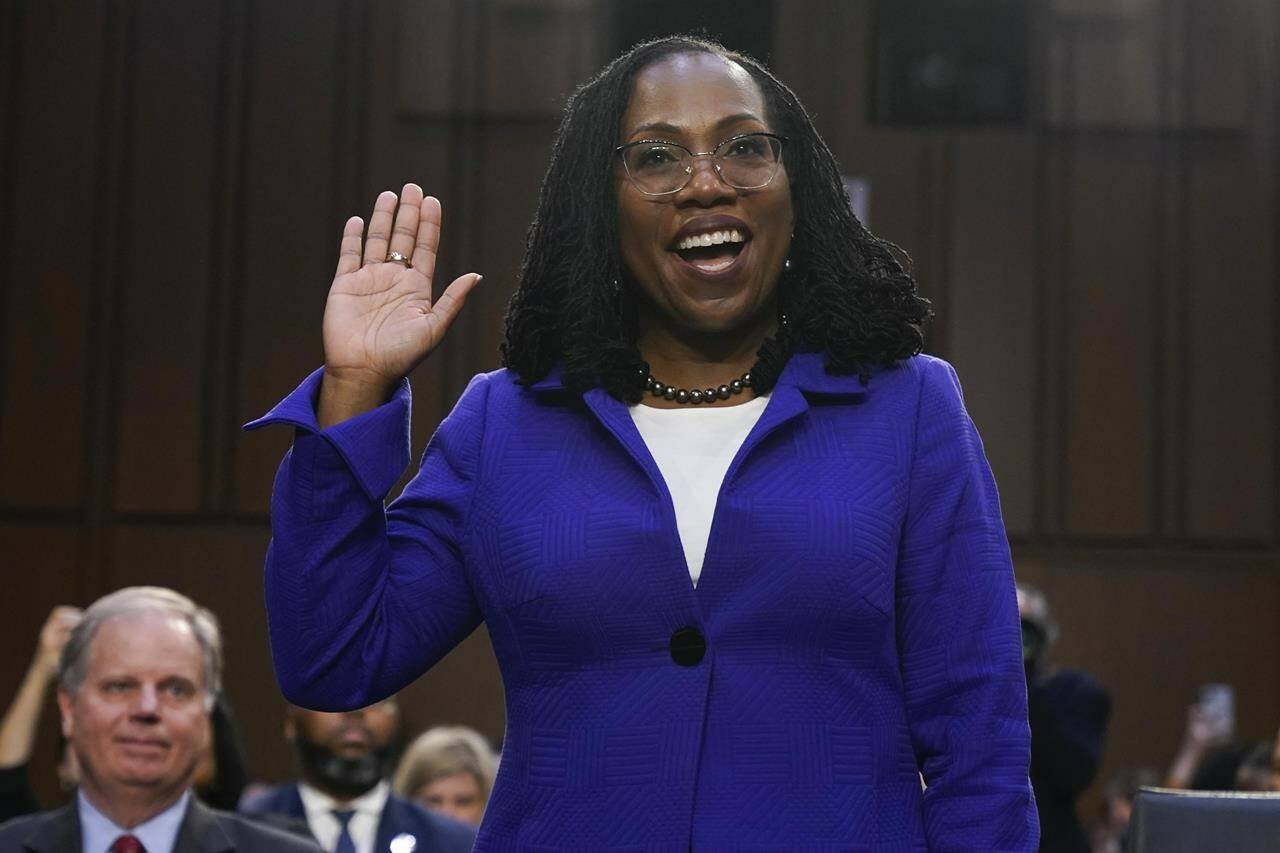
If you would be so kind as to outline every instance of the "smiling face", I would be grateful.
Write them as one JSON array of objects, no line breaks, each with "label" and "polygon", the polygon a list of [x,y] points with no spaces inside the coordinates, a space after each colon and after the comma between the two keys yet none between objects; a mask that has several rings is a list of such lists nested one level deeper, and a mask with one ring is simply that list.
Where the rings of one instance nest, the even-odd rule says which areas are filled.
[{"label": "smiling face", "polygon": [[99,804],[138,799],[161,800],[176,796],[188,787],[210,737],[201,648],[189,625],[179,617],[157,611],[116,616],[100,624],[91,641],[85,678],[75,694],[59,692],[63,731],[80,764],[85,790]]},{"label": "smiling face", "polygon": [[[646,195],[629,180],[620,162],[615,169],[621,260],[642,293],[641,322],[662,325],[677,333],[766,335],[774,326],[776,285],[791,241],[793,214],[785,162],[767,186],[750,190],[734,189],[719,177],[709,157],[696,158],[689,183],[677,192],[660,196]],[[764,95],[749,73],[737,64],[709,53],[687,53],[666,57],[643,69],[636,77],[632,96],[621,122],[620,145],[645,139],[677,143],[692,152],[709,152],[731,137],[754,132],[779,132],[769,122]]]}]

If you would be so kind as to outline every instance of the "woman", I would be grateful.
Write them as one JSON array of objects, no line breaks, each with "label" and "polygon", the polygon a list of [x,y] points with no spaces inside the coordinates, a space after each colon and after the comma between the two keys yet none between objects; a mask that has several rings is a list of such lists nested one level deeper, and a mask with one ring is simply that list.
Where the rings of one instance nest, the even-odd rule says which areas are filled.
[{"label": "woman", "polygon": [[412,185],[379,198],[364,241],[360,219],[349,220],[324,320],[325,365],[260,422],[295,424],[297,437],[276,481],[266,584],[276,670],[289,700],[314,708],[348,708],[374,701],[413,680],[485,620],[504,678],[508,719],[503,758],[476,849],[845,849],[1034,850],[1037,832],[1027,770],[1029,744],[1014,582],[993,482],[949,365],[917,354],[926,307],[892,253],[853,218],[833,159],[792,92],[754,61],[700,40],[676,38],[641,45],[619,58],[571,98],[556,141],[507,324],[503,370],[476,377],[431,441],[417,476],[385,513],[381,501],[407,463],[408,371],[438,344],[478,276],[462,275],[432,304],[430,280],[441,220],[438,204]]},{"label": "woman", "polygon": [[397,792],[433,810],[474,826],[479,826],[496,772],[497,759],[484,737],[474,730],[463,726],[439,726],[426,731],[413,740],[401,760],[392,783]]}]

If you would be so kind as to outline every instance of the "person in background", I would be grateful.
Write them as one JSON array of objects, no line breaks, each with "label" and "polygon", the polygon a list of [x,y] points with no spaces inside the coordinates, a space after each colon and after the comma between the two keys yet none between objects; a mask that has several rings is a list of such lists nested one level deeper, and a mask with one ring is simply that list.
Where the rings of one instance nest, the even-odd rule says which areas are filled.
[{"label": "person in background", "polygon": [[1203,689],[1200,698],[1188,708],[1184,736],[1166,775],[1163,787],[1176,789],[1231,790],[1239,767],[1255,744],[1235,742],[1234,713],[1224,713],[1215,692],[1204,693]]},{"label": "person in background", "polygon": [[[57,677],[59,657],[72,630],[80,620],[82,613],[77,607],[57,606],[51,611],[41,629],[35,653],[17,692],[0,723],[0,823],[19,816],[39,812],[40,806],[31,787],[28,768],[36,737],[39,720]],[[79,773],[72,751],[63,746],[57,774],[64,791],[72,791],[79,781]]]},{"label": "person in background", "polygon": [[1059,633],[1044,593],[1029,585],[1017,584],[1017,597],[1022,629],[1024,663],[1028,695],[1028,712],[1031,731],[1031,776],[1041,828],[1040,853],[1089,853],[1090,843],[1076,812],[1076,800],[1095,778],[1099,767],[1110,706],[1109,695],[1089,674],[1074,670],[1049,668],[1048,654]]},{"label": "person in background", "polygon": [[191,794],[196,771],[210,740],[210,717],[220,685],[222,660],[220,632],[214,616],[178,592],[156,587],[131,587],[110,594],[90,606],[67,638],[59,660],[57,697],[64,734],[82,772],[76,800],[59,810],[18,818],[0,827],[0,850],[37,853],[310,853],[317,848],[305,841],[203,805]]},{"label": "person in background", "polygon": [[474,730],[463,726],[434,727],[418,736],[407,749],[394,776],[393,788],[399,793],[433,810],[474,826],[479,826],[496,773],[497,757],[484,737]]},{"label": "person in background", "polygon": [[293,747],[301,772],[301,779],[247,794],[239,809],[245,814],[314,838],[328,853],[369,853],[404,849],[419,853],[469,853],[476,836],[473,828],[434,813],[393,792],[386,778],[395,761],[400,740],[400,716],[396,700],[390,699],[365,708],[341,713],[327,713],[289,707],[284,734]]},{"label": "person in background", "polygon": [[1145,767],[1123,769],[1107,782],[1098,804],[1098,819],[1091,832],[1092,853],[1122,853],[1127,850],[1129,825],[1131,820],[1134,801],[1140,788],[1159,785],[1159,775],[1155,770]]},{"label": "person in background", "polygon": [[[71,631],[80,620],[82,610],[68,606],[58,606],[52,610],[41,630],[35,655],[20,687],[0,724],[0,822],[42,810],[30,783],[29,764],[36,737],[39,720],[56,680],[59,657]],[[233,812],[248,781],[243,751],[231,707],[224,693],[219,693],[210,716],[212,736],[208,747],[202,751],[194,782],[195,795],[206,805]],[[74,750],[60,737],[57,770],[61,790],[69,794],[80,784],[80,771]]]}]

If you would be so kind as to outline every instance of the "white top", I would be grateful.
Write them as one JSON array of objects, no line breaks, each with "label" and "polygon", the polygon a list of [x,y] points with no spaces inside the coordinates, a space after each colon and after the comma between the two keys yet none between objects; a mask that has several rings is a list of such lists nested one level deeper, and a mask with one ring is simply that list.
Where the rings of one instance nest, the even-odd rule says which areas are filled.
[{"label": "white top", "polygon": [[118,838],[123,835],[131,835],[138,839],[148,853],[172,853],[191,795],[189,790],[184,792],[173,805],[141,824],[130,829],[120,827],[95,807],[81,788],[77,795],[83,853],[107,853]]},{"label": "white top", "polygon": [[724,407],[661,409],[640,404],[629,407],[633,420],[656,463],[672,497],[678,530],[692,582],[696,587],[703,565],[714,511],[723,480],[734,457],[765,409],[769,397],[765,395],[738,405]]},{"label": "white top", "polygon": [[317,842],[325,851],[334,851],[341,831],[340,821],[332,814],[335,809],[353,810],[357,812],[350,819],[348,830],[357,853],[373,853],[378,825],[390,792],[389,784],[384,780],[368,792],[352,801],[340,803],[328,795],[305,783],[299,783],[299,792],[306,814],[307,823]]}]

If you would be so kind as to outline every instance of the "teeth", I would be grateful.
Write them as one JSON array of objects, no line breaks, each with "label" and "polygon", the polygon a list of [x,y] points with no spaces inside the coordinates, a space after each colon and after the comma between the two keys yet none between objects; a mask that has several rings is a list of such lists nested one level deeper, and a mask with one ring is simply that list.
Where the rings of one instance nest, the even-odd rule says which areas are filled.
[{"label": "teeth", "polygon": [[685,250],[697,247],[703,247],[728,243],[740,243],[745,242],[743,235],[736,229],[732,229],[691,235],[681,240],[677,245],[677,250]]}]

